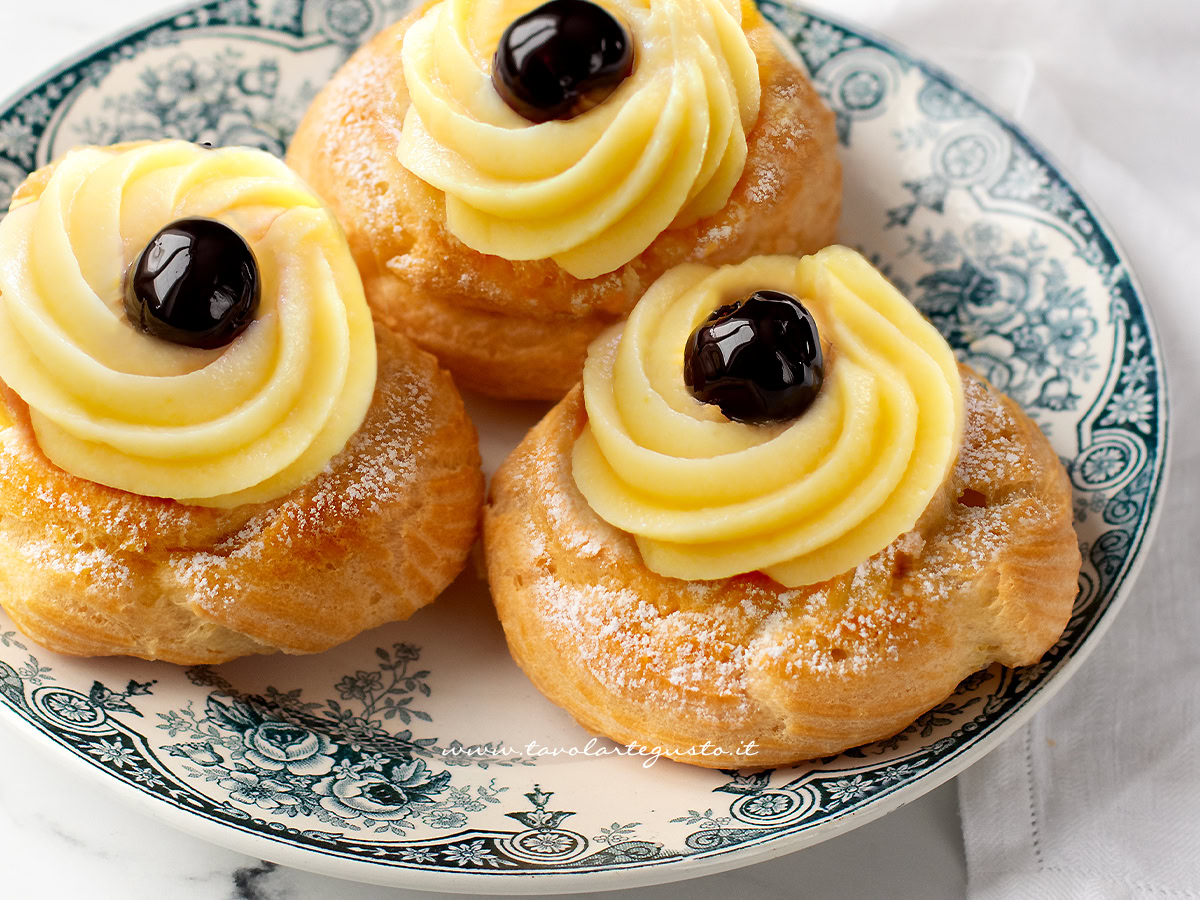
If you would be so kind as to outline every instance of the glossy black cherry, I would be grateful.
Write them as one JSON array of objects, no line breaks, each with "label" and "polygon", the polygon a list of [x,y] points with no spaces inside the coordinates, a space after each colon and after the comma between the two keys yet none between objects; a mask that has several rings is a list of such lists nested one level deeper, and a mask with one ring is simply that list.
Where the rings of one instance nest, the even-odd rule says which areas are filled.
[{"label": "glossy black cherry", "polygon": [[130,269],[126,284],[124,303],[129,320],[148,333],[177,344],[210,349],[230,344],[252,321],[261,293],[259,268],[251,248],[237,232],[216,220],[197,217],[177,220],[161,230],[141,252]]},{"label": "glossy black cherry", "polygon": [[815,399],[824,380],[823,357],[815,320],[798,299],[780,291],[762,290],[741,301],[718,308],[692,332],[685,349],[684,377],[692,393],[702,402],[716,404],[728,419],[756,424],[793,419],[803,413]]},{"label": "glossy black cherry", "polygon": [[634,54],[632,38],[621,22],[605,9],[586,0],[551,0],[517,19],[503,33],[493,61],[493,83],[503,100],[524,118],[536,123],[571,119],[604,101],[633,70]]}]

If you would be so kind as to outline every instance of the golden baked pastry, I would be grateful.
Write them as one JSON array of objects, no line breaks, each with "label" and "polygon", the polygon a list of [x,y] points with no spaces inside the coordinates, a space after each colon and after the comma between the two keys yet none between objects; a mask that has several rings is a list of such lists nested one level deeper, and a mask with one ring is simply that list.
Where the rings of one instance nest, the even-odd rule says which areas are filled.
[{"label": "golden baked pastry", "polygon": [[[810,252],[832,241],[842,196],[833,119],[783,41],[752,4],[718,0],[612,4],[640,30],[667,28],[669,16],[685,17],[676,33],[707,36],[718,52],[696,39],[686,46],[659,39],[639,58],[634,73],[607,101],[572,121],[529,125],[494,95],[488,77],[497,35],[507,20],[535,4],[527,2],[477,4],[472,0],[433,3],[386,30],[357,52],[316,98],[291,144],[287,160],[328,202],[344,225],[374,313],[437,355],[463,385],[500,397],[559,399],[579,376],[588,344],[601,330],[624,317],[648,286],[667,270],[685,261],[734,262],[759,253]],[[616,216],[609,199],[638,195],[628,182],[638,170],[605,158],[602,174],[583,178],[555,156],[576,160],[573,141],[597,154],[656,146],[629,122],[657,128],[694,126],[664,158],[665,172],[699,170],[682,206],[660,205],[665,176],[606,232],[592,233]],[[719,70],[727,84],[709,85],[709,100],[688,98],[685,76],[661,73]],[[712,102],[708,136],[693,120]],[[419,78],[420,107],[406,74]],[[415,52],[435,45],[446,59]],[[405,36],[418,27],[422,33],[406,50]],[[680,117],[668,115],[677,88]],[[717,99],[726,93],[737,102],[727,109]],[[630,220],[642,211],[655,224]]]},{"label": "golden baked pastry", "polygon": [[[513,657],[542,692],[589,729],[682,761],[710,767],[773,766],[826,755],[893,735],[943,700],[964,677],[994,662],[1009,666],[1033,664],[1057,641],[1070,615],[1080,563],[1066,475],[1049,442],[1017,406],[964,366],[952,372],[962,399],[961,431],[947,468],[915,519],[875,551],[815,583],[785,566],[779,577],[796,579],[790,588],[759,570],[719,577],[677,578],[652,570],[636,536],[605,521],[580,489],[598,490],[580,463],[581,436],[590,425],[584,386],[576,387],[537,425],[494,476],[485,517],[485,544],[491,590]],[[823,397],[844,363],[825,297],[798,290],[831,342]],[[803,262],[851,283],[857,262],[840,251]],[[681,460],[709,463],[687,443]],[[721,424],[705,405],[696,420]],[[816,282],[796,282],[823,296],[819,273]],[[858,292],[888,290],[881,279]],[[701,518],[710,510],[696,499],[693,512]],[[718,278],[740,268],[730,267],[700,278]],[[810,555],[816,563],[828,547],[816,547]],[[816,404],[789,426],[799,428]],[[724,289],[744,288],[735,277]]]},{"label": "golden baked pastry", "polygon": [[474,430],[447,373],[406,338],[378,328],[379,370],[375,393],[365,421],[327,471],[274,502],[223,509],[185,506],[171,500],[127,493],[72,476],[48,462],[33,437],[24,406],[10,390],[3,393],[7,425],[0,436],[0,601],[19,629],[49,650],[77,655],[129,655],[184,664],[215,663],[255,652],[315,653],[379,624],[404,619],[436,597],[462,569],[476,535],[483,488]]},{"label": "golden baked pastry", "polygon": [[[22,631],[51,650],[78,655],[129,655],[186,664],[219,662],[249,653],[316,653],[379,624],[404,618],[434,599],[462,569],[478,531],[483,485],[476,435],[449,374],[407,338],[372,323],[346,243],[328,211],[285,165],[256,150],[215,150],[169,141],[110,148],[82,148],[28,179],[0,228],[0,415],[0,603]],[[124,274],[150,234],[182,216],[210,216],[245,238],[261,270],[261,298],[253,321],[232,342],[208,349],[180,345],[133,327],[121,294]]]}]

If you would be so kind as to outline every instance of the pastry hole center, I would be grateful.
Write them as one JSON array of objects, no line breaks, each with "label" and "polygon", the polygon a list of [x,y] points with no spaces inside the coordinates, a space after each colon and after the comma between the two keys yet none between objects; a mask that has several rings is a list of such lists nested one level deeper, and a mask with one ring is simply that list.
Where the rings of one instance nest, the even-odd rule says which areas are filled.
[{"label": "pastry hole center", "polygon": [[986,508],[988,504],[985,496],[980,492],[971,488],[965,488],[958,498],[958,503],[964,506],[972,508]]}]

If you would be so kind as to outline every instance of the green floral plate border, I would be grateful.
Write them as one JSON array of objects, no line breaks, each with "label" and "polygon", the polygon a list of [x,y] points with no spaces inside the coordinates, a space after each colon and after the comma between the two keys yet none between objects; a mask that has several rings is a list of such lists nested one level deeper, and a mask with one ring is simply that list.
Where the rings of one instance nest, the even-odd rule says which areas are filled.
[{"label": "green floral plate border", "polygon": [[[847,174],[843,239],[862,248],[924,311],[965,359],[1021,403],[1049,434],[1071,475],[1084,564],[1075,610],[1060,643],[1034,667],[980,671],[899,736],[799,767],[755,772],[718,772],[617,754],[615,745],[591,738],[535,693],[508,657],[483,586],[469,575],[411,621],[376,631],[319,657],[251,660],[189,670],[132,660],[74,660],[34,648],[0,616],[0,717],[153,814],[209,840],[286,864],[362,881],[456,891],[543,892],[625,887],[692,877],[790,852],[868,821],[950,778],[1020,726],[1076,669],[1128,594],[1153,524],[1166,463],[1167,401],[1162,360],[1148,311],[1108,228],[1038,147],[951,79],[884,41],[779,0],[760,0],[835,112]],[[27,173],[75,144],[161,137],[256,145],[280,154],[315,90],[363,39],[402,12],[408,0],[218,0],[158,17],[53,70],[0,107],[0,207]],[[537,416],[528,410],[474,401],[486,458],[494,465]]]}]

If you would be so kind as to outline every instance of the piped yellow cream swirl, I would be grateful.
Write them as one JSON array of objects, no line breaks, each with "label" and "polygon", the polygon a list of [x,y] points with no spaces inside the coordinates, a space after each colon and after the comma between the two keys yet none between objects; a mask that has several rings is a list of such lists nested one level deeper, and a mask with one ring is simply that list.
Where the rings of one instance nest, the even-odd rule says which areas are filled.
[{"label": "piped yellow cream swirl", "polygon": [[[573,473],[579,489],[600,518],[635,536],[646,565],[659,574],[686,579],[716,579],[759,570],[788,587],[820,582],[853,568],[914,526],[952,466],[962,438],[963,391],[952,351],[933,326],[858,253],[837,245],[805,258],[760,257],[719,269],[690,264],[670,271],[651,287],[623,326],[615,326],[591,344],[583,378],[588,423],[573,449]],[[683,381],[683,355],[689,335],[714,309],[762,289],[783,290],[799,298],[814,316],[826,351],[824,384],[812,406],[794,421],[766,426],[727,421],[717,407],[696,401]]]},{"label": "piped yellow cream swirl", "polygon": [[[28,404],[36,439],[49,460],[76,476],[135,493],[218,507],[272,500],[312,478],[338,453],[361,423],[372,398],[376,374],[374,331],[361,282],[341,229],[316,196],[282,162],[261,151],[241,148],[210,150],[180,141],[164,141],[120,148],[83,148],[62,158],[36,197],[20,196],[0,225],[0,378]],[[254,322],[230,345],[210,351],[185,347],[143,333],[129,322],[122,302],[126,270],[150,239],[169,222],[191,215],[217,219],[241,234],[252,247],[260,268],[262,294]]]},{"label": "piped yellow cream swirl", "polygon": [[551,258],[575,278],[592,278],[619,268],[642,252],[669,226],[688,224],[722,209],[743,171],[747,153],[746,135],[759,116],[760,86],[757,61],[742,29],[743,9],[738,0],[603,0],[602,4],[626,23],[633,38],[636,69],[605,102],[571,120],[531,124],[506,105],[491,83],[492,58],[502,33],[513,20],[540,4],[535,0],[441,0],[407,31],[402,48],[404,77],[411,99],[397,150],[400,162],[415,175],[445,193],[447,228],[473,250],[514,260]]}]

